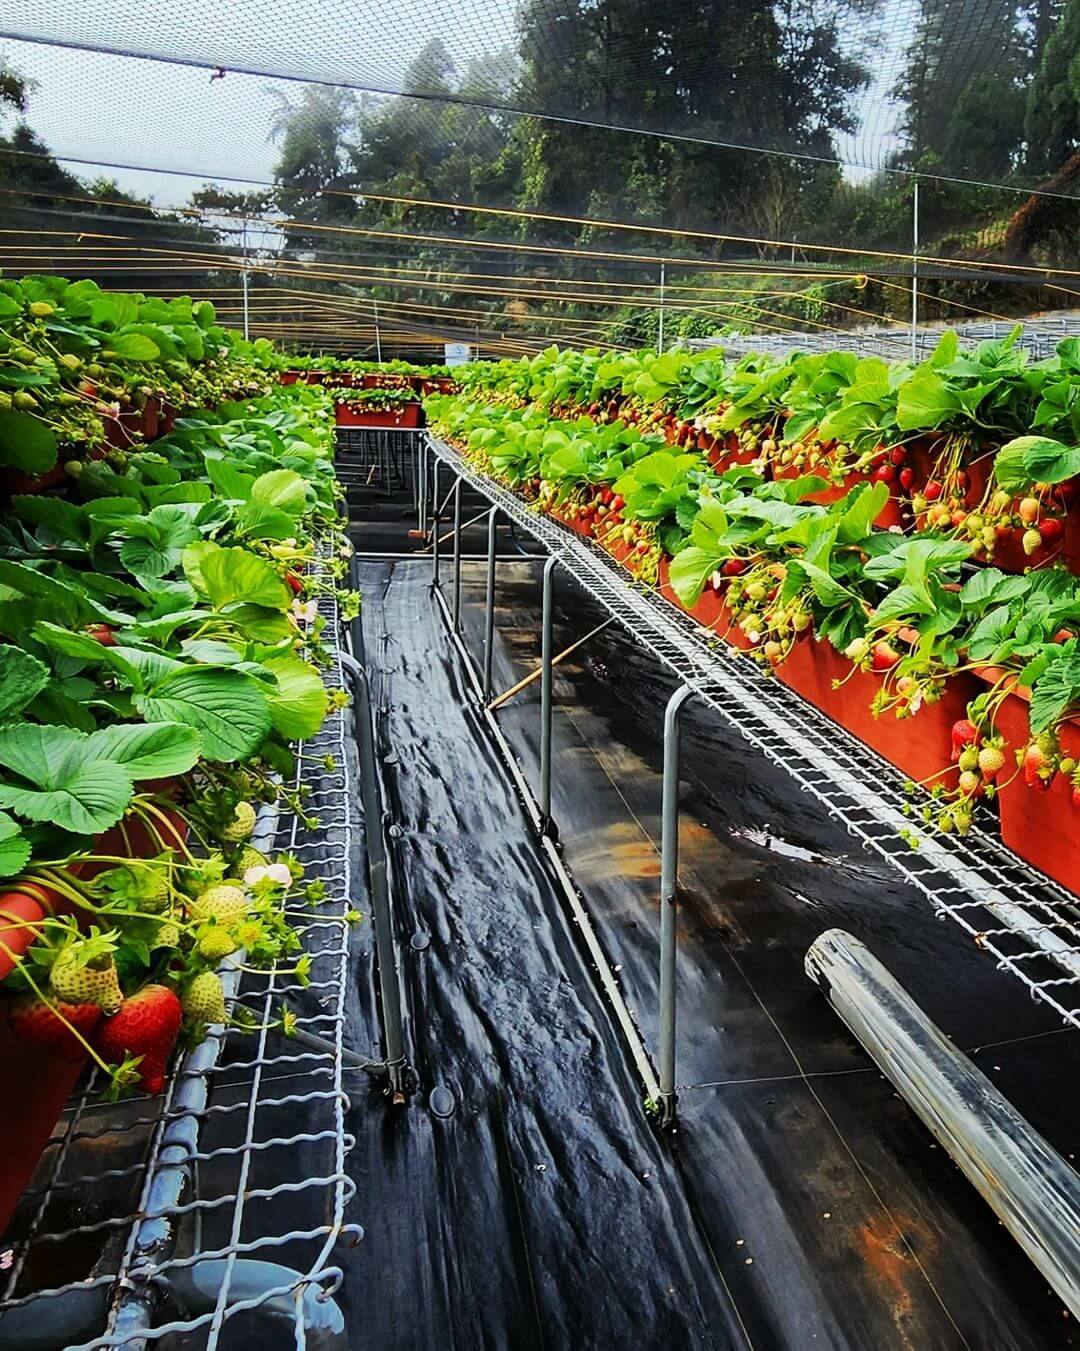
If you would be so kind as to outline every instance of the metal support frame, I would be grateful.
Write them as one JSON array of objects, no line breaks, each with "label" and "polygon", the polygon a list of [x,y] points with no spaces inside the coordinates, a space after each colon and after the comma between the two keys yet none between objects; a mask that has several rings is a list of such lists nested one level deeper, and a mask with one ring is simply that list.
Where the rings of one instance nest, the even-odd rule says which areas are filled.
[{"label": "metal support frame", "polygon": [[[385,1067],[391,1094],[396,1103],[403,1102],[413,1077],[405,1055],[397,956],[391,907],[391,891],[383,828],[383,815],[378,787],[374,725],[368,673],[361,661],[342,653],[344,667],[352,680],[354,725],[359,757],[361,797],[365,828],[365,845],[378,966],[379,991],[382,1008],[386,1058]],[[354,652],[363,654],[362,630],[358,618],[351,625]]]},{"label": "metal support frame", "polygon": [[459,474],[456,481],[454,492],[453,559],[453,581],[452,624],[455,635],[460,632],[461,565],[461,513],[462,480]]},{"label": "metal support frame", "polygon": [[660,905],[661,919],[660,988],[660,1057],[659,1069],[661,1118],[664,1125],[674,1124],[677,1099],[675,1080],[676,1028],[677,884],[679,845],[679,805],[678,800],[681,740],[679,719],[683,707],[695,692],[690,686],[684,684],[673,693],[666,706],[664,720]]},{"label": "metal support frame", "polygon": [[486,572],[486,597],[482,695],[483,702],[487,704],[491,698],[494,637],[495,586],[496,570],[496,550],[498,507],[492,506],[488,514],[488,546]]},{"label": "metal support frame", "polygon": [[824,932],[809,949],[805,961],[806,973],[821,987],[831,1005],[887,1078],[950,1155],[1074,1316],[1080,1316],[1080,1179],[1075,1171],[949,1040],[862,942],[840,929]]},{"label": "metal support frame", "polygon": [[428,444],[426,438],[422,438],[418,451],[417,464],[419,481],[418,486],[418,530],[426,539],[427,531],[428,499]]},{"label": "metal support frame", "polygon": [[559,560],[550,555],[545,562],[542,577],[541,697],[540,767],[539,803],[543,832],[551,837],[555,834],[551,813],[552,729],[553,681],[552,655],[553,639],[553,574]]},{"label": "metal support frame", "polygon": [[918,362],[918,262],[919,240],[919,179],[915,178],[913,188],[912,245],[911,302],[911,359],[913,363]]},{"label": "metal support frame", "polygon": [[432,527],[433,544],[432,549],[432,587],[438,588],[440,580],[440,547],[439,534],[441,518],[441,505],[439,495],[440,462],[435,458],[433,469],[433,503],[434,513]]},{"label": "metal support frame", "polygon": [[[311,968],[302,982],[289,964],[256,973],[245,971],[243,950],[226,958],[219,970],[228,1008],[243,1000],[256,1026],[241,1048],[230,1024],[217,1026],[169,1072],[161,1100],[148,1098],[117,1112],[98,1101],[101,1077],[88,1074],[64,1113],[26,1198],[29,1226],[12,1236],[0,1294],[0,1346],[65,1346],[71,1351],[191,1344],[208,1347],[263,1338],[327,1350],[344,1346],[344,1319],[333,1297],[343,1274],[331,1259],[338,1244],[363,1237],[362,1228],[343,1219],[356,1186],[346,1169],[349,1099],[342,1083],[344,1068],[369,1069],[369,1063],[343,1045],[353,890],[351,776],[345,714],[331,710],[322,727],[297,753],[291,791],[307,789],[324,822],[317,838],[308,838],[297,814],[261,809],[252,842],[261,851],[286,847],[327,889],[294,927]],[[332,586],[318,591],[334,686],[344,682],[338,602]],[[306,990],[291,1043],[277,1039],[278,1008]],[[43,1255],[67,1251],[73,1238],[87,1257],[87,1270],[76,1264],[40,1267]],[[202,1222],[209,1210],[217,1214],[212,1241]],[[103,1200],[88,1211],[77,1199],[93,1194]],[[268,1148],[277,1150],[273,1172],[263,1172]],[[320,545],[316,567],[323,577],[327,555]],[[322,767],[332,750],[334,771]],[[224,1083],[213,1078],[226,1065]]]},{"label": "metal support frame", "polygon": [[763,681],[754,663],[711,638],[691,619],[658,593],[634,587],[614,559],[471,468],[453,447],[429,435],[432,450],[480,494],[560,559],[569,574],[681,683],[689,683],[707,705],[739,733],[745,743],[762,753],[926,899],[936,915],[955,923],[1006,972],[1071,1026],[1080,1027],[1080,923],[1076,918],[1075,897],[1018,859],[994,834],[977,826],[964,837],[921,834],[918,850],[907,845],[911,824],[904,776],[777,680]]}]

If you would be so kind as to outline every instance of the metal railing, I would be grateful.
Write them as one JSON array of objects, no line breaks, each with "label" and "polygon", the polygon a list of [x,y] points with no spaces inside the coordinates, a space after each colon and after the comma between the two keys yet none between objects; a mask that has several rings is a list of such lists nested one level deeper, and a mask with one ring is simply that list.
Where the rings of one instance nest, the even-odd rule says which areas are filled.
[{"label": "metal railing", "polygon": [[[306,831],[297,816],[284,815],[261,845],[291,852],[326,892],[292,923],[301,943],[295,955],[265,972],[224,970],[231,1007],[245,1006],[256,1029],[244,1035],[236,1026],[213,1028],[207,1040],[177,1063],[161,1098],[104,1103],[99,1075],[89,1076],[63,1115],[6,1239],[0,1294],[0,1346],[55,1343],[79,1351],[102,1347],[198,1344],[214,1348],[226,1325],[255,1340],[268,1323],[287,1326],[297,1345],[343,1343],[343,1315],[331,1297],[342,1277],[333,1255],[338,1242],[363,1236],[345,1214],[356,1187],[346,1172],[348,1099],[342,1077],[356,1057],[343,1046],[357,823],[347,754],[352,714],[333,710],[316,736],[296,749],[295,790],[306,790],[305,809],[319,817],[318,830]],[[330,592],[319,597],[324,641],[333,654],[325,679],[334,687],[345,683],[337,598]],[[297,1037],[281,1036],[280,1015],[287,1006],[296,1017]],[[296,956],[310,957],[309,980],[292,975]]]},{"label": "metal railing", "polygon": [[[624,569],[596,545],[532,509],[516,495],[475,471],[450,445],[429,436],[430,453],[493,504],[492,510],[532,534],[547,550],[556,570],[563,569],[684,687],[729,722],[747,742],[784,770],[853,835],[886,861],[928,900],[935,913],[956,923],[988,954],[1068,1023],[1080,1028],[1080,909],[1076,898],[1024,863],[992,833],[976,825],[966,837],[923,835],[914,849],[901,834],[920,836],[906,810],[905,776],[780,682],[765,677],[751,660],[710,635],[655,590],[636,585]],[[674,878],[677,868],[677,831],[669,830],[663,876]],[[677,716],[669,719],[666,758],[677,755]],[[492,642],[493,590],[489,588],[485,648]],[[661,1091],[674,1093],[674,1082],[661,1063]],[[544,624],[550,621],[550,586],[543,588]],[[455,550],[454,595],[460,594],[459,557]],[[677,773],[664,773],[671,793],[677,784]],[[550,786],[541,784],[541,794],[550,802]],[[675,712],[685,699],[677,689]],[[673,943],[663,959],[674,961]]]}]

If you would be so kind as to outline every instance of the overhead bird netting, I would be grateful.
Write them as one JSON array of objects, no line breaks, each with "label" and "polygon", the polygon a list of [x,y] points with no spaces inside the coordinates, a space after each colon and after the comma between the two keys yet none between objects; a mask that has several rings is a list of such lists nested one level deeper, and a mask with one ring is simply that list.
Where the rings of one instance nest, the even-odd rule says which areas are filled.
[{"label": "overhead bird netting", "polygon": [[87,273],[163,293],[202,286],[234,306],[246,276],[259,330],[305,344],[319,336],[362,347],[380,326],[435,348],[451,334],[509,352],[557,341],[624,345],[657,340],[662,309],[669,340],[737,330],[767,332],[910,321],[910,273],[917,270],[924,319],[993,319],[1076,304],[1080,174],[1080,0],[827,0],[654,0],[469,0],[455,5],[408,0],[387,4],[185,0],[173,7],[111,0],[0,0],[0,267]]}]

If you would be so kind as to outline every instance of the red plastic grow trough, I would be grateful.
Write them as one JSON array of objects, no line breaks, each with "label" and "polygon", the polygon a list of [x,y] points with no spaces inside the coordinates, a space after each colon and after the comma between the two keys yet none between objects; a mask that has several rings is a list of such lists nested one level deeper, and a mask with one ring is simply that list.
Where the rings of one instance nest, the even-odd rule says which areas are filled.
[{"label": "red plastic grow trough", "polygon": [[[1065,774],[1057,773],[1046,788],[1028,787],[1022,772],[1016,773],[1009,754],[997,794],[1002,841],[1017,855],[1073,893],[1080,896],[1080,809],[1073,806],[1071,781]],[[999,706],[994,720],[996,728],[1014,750],[1023,750],[1030,740],[1029,711],[1030,696],[1027,689],[1016,684],[1002,668],[985,668],[980,674],[985,682],[994,684],[1005,677],[1010,691]],[[1080,721],[1071,718],[1058,727],[1062,754],[1080,760]]]},{"label": "red plastic grow trough", "polygon": [[421,426],[421,405],[417,402],[409,402],[385,410],[365,409],[362,404],[350,404],[338,401],[335,405],[335,415],[336,425],[356,427],[417,429]]},{"label": "red plastic grow trough", "polygon": [[[6,1228],[86,1064],[85,1055],[73,1060],[29,1045],[12,1034],[8,1021],[9,1001],[0,1002],[0,1072],[5,1088],[5,1108],[0,1111],[0,1229]],[[49,915],[62,916],[73,912],[73,903],[53,890],[32,883],[14,884],[0,899],[0,934],[4,943],[0,953],[0,978],[7,975],[38,934],[34,926]],[[95,840],[95,851],[107,856],[153,857],[161,848],[141,821],[125,822],[127,841],[118,825]],[[165,811],[177,844],[187,839],[187,826],[177,814]],[[77,876],[90,877],[112,864],[74,863],[69,870]]]}]

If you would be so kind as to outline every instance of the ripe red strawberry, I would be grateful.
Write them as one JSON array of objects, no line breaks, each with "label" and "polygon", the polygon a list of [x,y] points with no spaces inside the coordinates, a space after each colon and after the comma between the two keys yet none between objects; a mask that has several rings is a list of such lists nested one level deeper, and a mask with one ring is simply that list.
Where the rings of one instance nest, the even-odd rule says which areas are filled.
[{"label": "ripe red strawberry", "polygon": [[103,646],[109,647],[117,645],[115,633],[111,626],[101,623],[89,627],[86,631],[87,635]]},{"label": "ripe red strawberry", "polygon": [[164,1085],[165,1064],[176,1042],[183,1016],[181,1003],[177,995],[166,986],[150,984],[125,1000],[116,1014],[103,1020],[95,1038],[95,1048],[104,1060],[111,1064],[119,1064],[129,1057],[138,1057],[139,1085],[150,1094],[160,1093]]},{"label": "ripe red strawberry", "polygon": [[301,593],[303,589],[303,583],[301,579],[295,572],[290,571],[285,574],[285,580],[295,595]]},{"label": "ripe red strawberry", "polygon": [[1064,529],[1064,524],[1060,518],[1052,517],[1045,517],[1038,524],[1038,532],[1044,543],[1052,543],[1060,538]]},{"label": "ripe red strawberry", "polygon": [[37,1048],[77,1063],[86,1055],[86,1049],[73,1033],[71,1027],[88,1040],[102,1016],[102,1009],[95,1003],[71,1004],[55,998],[51,1006],[32,993],[16,998],[8,1007],[8,1021],[11,1031],[21,1040]]},{"label": "ripe red strawberry", "polygon": [[908,453],[904,447],[898,446],[892,449],[889,456],[891,463],[895,466],[901,466],[907,461]]},{"label": "ripe red strawberry", "polygon": [[953,723],[951,730],[952,760],[957,760],[964,747],[974,744],[978,738],[978,731],[974,724],[968,719],[961,719]]},{"label": "ripe red strawberry", "polygon": [[906,491],[910,491],[915,480],[914,470],[909,467],[905,467],[900,470],[899,477],[899,481],[902,488]]},{"label": "ripe red strawberry", "polygon": [[871,652],[871,666],[874,671],[879,673],[889,670],[899,662],[901,656],[886,640],[880,640],[873,645]]},{"label": "ripe red strawberry", "polygon": [[1076,809],[1080,811],[1080,785],[1073,784],[1071,795],[1072,806]]},{"label": "ripe red strawberry", "polygon": [[934,480],[928,481],[923,490],[923,495],[929,502],[933,502],[939,499],[943,490],[943,486],[940,481]]},{"label": "ripe red strawberry", "polygon": [[733,577],[741,574],[746,570],[748,565],[746,561],[738,558],[731,558],[724,562],[720,570],[723,576],[728,577]]}]

